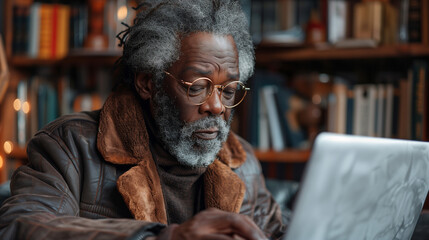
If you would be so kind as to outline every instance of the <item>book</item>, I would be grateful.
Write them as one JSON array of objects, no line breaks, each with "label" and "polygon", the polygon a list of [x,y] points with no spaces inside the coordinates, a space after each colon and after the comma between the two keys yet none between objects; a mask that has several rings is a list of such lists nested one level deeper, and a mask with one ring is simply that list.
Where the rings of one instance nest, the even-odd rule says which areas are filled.
[{"label": "book", "polygon": [[57,32],[55,47],[56,45],[55,53],[53,57],[56,58],[64,58],[68,53],[69,47],[69,43],[70,21],[70,7],[66,5],[57,5],[58,11],[57,19],[57,23],[56,28],[57,26],[56,34]]},{"label": "book", "polygon": [[394,125],[393,126],[394,110],[394,88],[393,84],[386,84],[385,88],[386,92],[385,110],[384,115],[385,115],[384,120],[385,118],[384,127],[384,137],[388,138],[392,138],[393,136],[392,130]]},{"label": "book", "polygon": [[274,151],[282,151],[285,147],[284,139],[280,123],[280,120],[278,112],[278,108],[276,104],[274,93],[278,91],[277,86],[271,85],[263,87],[261,90],[263,101],[265,105],[267,112],[269,127],[271,139],[271,144]]},{"label": "book", "polygon": [[296,148],[301,148],[304,146],[306,139],[305,135],[298,122],[297,115],[297,108],[302,109],[302,102],[299,98],[295,96],[292,90],[284,88],[279,88],[275,94],[278,111],[280,119],[280,123],[282,128],[282,132],[284,136],[284,142],[287,147]]},{"label": "book", "polygon": [[348,4],[346,1],[328,0],[328,41],[334,44],[339,41],[346,39],[347,35],[348,13],[347,15]]},{"label": "book", "polygon": [[[69,38],[70,28],[70,7],[66,5],[60,4],[41,4],[35,6],[35,12],[38,7],[39,16],[39,28],[32,31],[38,31],[38,38],[39,44],[38,51],[38,57],[42,59],[57,59],[65,57],[68,54],[70,37]],[[37,52],[35,48],[32,52]],[[36,23],[32,24],[35,25]]]},{"label": "book", "polygon": [[14,26],[13,31],[13,39],[12,50],[15,55],[25,55],[27,52],[28,31],[29,19],[29,8],[26,6],[14,6],[13,9],[13,22]]},{"label": "book", "polygon": [[354,38],[361,39],[373,39],[380,43],[381,40],[383,25],[382,26],[383,21],[383,3],[376,1],[371,1],[369,2],[363,2],[355,4],[354,9],[354,17],[353,34]]},{"label": "book", "polygon": [[421,13],[422,4],[422,0],[409,0],[408,11],[408,42],[411,43],[420,43],[422,39],[421,32],[421,28],[422,22],[421,24],[422,17]]},{"label": "book", "polygon": [[411,70],[409,70],[408,73],[408,77],[406,78],[401,79],[399,85],[399,110],[398,133],[398,138],[405,139],[410,139],[411,137],[410,122],[411,124],[411,79],[413,74]]},{"label": "book", "polygon": [[[88,33],[88,12],[87,5],[85,4],[73,2],[70,7],[70,25],[69,27],[70,31],[69,38],[70,49],[78,49],[83,47],[84,41]],[[109,4],[114,2],[112,1],[108,1]],[[113,20],[108,19],[112,22]]]},{"label": "book", "polygon": [[390,3],[389,2],[385,2],[384,4],[383,2],[383,16],[382,37],[382,43],[385,45],[394,44],[398,43],[398,35],[399,27],[398,23],[399,21],[398,19],[399,17],[397,9]]},{"label": "book", "polygon": [[408,25],[409,19],[408,14],[409,16],[409,1],[407,0],[403,1],[401,1],[398,7],[399,12],[398,15],[399,20],[398,23],[398,41],[401,43],[407,43],[409,38],[408,29]]},{"label": "book", "polygon": [[350,86],[347,91],[347,97],[346,116],[346,134],[352,134],[353,132],[354,107],[354,101],[355,103],[353,89],[352,90]]},{"label": "book", "polygon": [[347,115],[347,92],[348,88],[344,80],[338,77],[334,78],[334,83],[332,87],[332,92],[329,97],[328,102],[328,131],[338,133],[346,133]]},{"label": "book", "polygon": [[29,15],[30,20],[29,33],[28,50],[27,55],[30,57],[34,58],[38,57],[39,52],[40,34],[40,3],[33,3],[30,8],[30,17]]},{"label": "book", "polygon": [[295,1],[285,0],[278,0],[278,7],[275,9],[277,10],[276,15],[278,16],[278,20],[276,21],[279,21],[280,30],[287,30],[293,28],[296,24],[296,10],[295,12],[296,7],[296,3]]},{"label": "book", "polygon": [[255,144],[253,145],[260,149],[258,150],[264,151],[268,151],[270,146],[270,140],[268,120],[268,114],[266,106],[265,99],[263,96],[262,90],[261,88],[258,92],[259,97],[257,99],[259,100],[257,104],[258,104],[258,110],[257,120],[258,132],[257,137],[258,137],[256,145]]},{"label": "book", "polygon": [[53,42],[52,42],[54,38],[53,27],[54,9],[53,5],[47,4],[41,4],[40,7],[40,28],[39,42],[40,40],[39,49],[39,58],[44,59],[48,59],[52,57],[52,50]]},{"label": "book", "polygon": [[256,147],[260,145],[259,141],[260,137],[259,135],[261,131],[259,130],[260,124],[259,125],[260,105],[260,99],[261,95],[259,91],[261,89],[265,86],[270,85],[283,86],[285,78],[281,75],[275,72],[271,72],[266,70],[256,69],[254,74],[249,81],[250,88],[252,89],[249,95],[247,107],[247,111],[250,113],[249,128],[250,129],[246,138],[252,145]]},{"label": "book", "polygon": [[377,91],[375,85],[371,84],[359,84],[354,86],[354,93],[355,99],[354,106],[354,110],[353,117],[354,115],[353,126],[353,134],[357,135],[368,136],[375,136],[375,116],[376,94]]},{"label": "book", "polygon": [[412,88],[411,109],[411,139],[416,140],[423,140],[423,126],[425,106],[425,99],[427,76],[427,67],[426,62],[422,61],[415,61],[413,64]]},{"label": "book", "polygon": [[385,88],[384,84],[377,84],[376,87],[376,104],[375,109],[376,107],[375,114],[375,136],[378,137],[384,137],[384,133],[385,127],[384,129],[385,119],[385,109],[386,99]]},{"label": "book", "polygon": [[54,87],[48,82],[45,80],[39,83],[37,106],[38,110],[37,114],[38,118],[38,129],[42,129],[45,125],[59,117],[58,100],[57,93]]}]

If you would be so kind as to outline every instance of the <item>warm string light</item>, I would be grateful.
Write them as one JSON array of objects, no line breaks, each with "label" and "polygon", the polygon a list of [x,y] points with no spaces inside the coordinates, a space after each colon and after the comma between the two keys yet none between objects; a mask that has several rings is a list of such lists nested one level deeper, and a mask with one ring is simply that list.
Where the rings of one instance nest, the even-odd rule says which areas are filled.
[{"label": "warm string light", "polygon": [[128,13],[128,10],[126,6],[121,6],[117,11],[117,18],[119,21],[123,20],[127,17]]},{"label": "warm string light", "polygon": [[13,103],[13,106],[15,111],[19,111],[21,108],[21,101],[19,99],[15,99]]},{"label": "warm string light", "polygon": [[2,156],[0,156],[0,170],[2,168],[4,164],[4,160]]},{"label": "warm string light", "polygon": [[4,150],[4,151],[6,154],[10,154],[13,150],[13,143],[10,141],[5,141],[3,146]]},{"label": "warm string light", "polygon": [[22,106],[22,111],[26,114],[28,114],[30,110],[30,105],[28,101],[25,101]]},{"label": "warm string light", "polygon": [[26,114],[28,114],[30,110],[30,103],[27,101],[26,101],[22,103],[20,100],[21,99],[15,99],[13,103],[13,107],[15,111],[19,111],[21,110]]}]

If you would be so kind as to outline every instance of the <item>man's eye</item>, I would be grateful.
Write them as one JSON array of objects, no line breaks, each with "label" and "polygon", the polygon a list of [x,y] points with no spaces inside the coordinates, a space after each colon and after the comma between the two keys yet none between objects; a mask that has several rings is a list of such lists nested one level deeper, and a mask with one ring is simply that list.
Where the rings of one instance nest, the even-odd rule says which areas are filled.
[{"label": "man's eye", "polygon": [[198,95],[203,93],[206,92],[206,86],[200,85],[192,85],[189,89],[189,94],[192,95]]},{"label": "man's eye", "polygon": [[228,87],[224,89],[223,92],[224,97],[229,99],[234,97],[235,93],[236,93],[236,89],[231,87]]}]

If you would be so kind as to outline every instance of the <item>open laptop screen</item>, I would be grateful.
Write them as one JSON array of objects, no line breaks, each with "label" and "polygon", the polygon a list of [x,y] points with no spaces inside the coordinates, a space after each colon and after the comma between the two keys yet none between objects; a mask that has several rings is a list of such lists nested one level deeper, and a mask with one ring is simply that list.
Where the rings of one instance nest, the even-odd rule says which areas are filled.
[{"label": "open laptop screen", "polygon": [[429,143],[412,141],[344,135],[328,133],[322,133],[317,138],[307,168],[288,231],[284,239],[291,240],[339,239],[343,240],[350,239],[356,240],[363,239],[410,239],[413,232],[429,188]]}]

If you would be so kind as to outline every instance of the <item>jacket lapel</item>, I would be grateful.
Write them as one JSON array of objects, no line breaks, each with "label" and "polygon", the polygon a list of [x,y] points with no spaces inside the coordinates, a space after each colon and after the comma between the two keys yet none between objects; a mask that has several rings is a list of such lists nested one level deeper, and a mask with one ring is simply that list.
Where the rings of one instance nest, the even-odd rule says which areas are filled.
[{"label": "jacket lapel", "polygon": [[205,203],[207,208],[214,207],[225,211],[239,213],[244,196],[245,190],[245,186],[243,182],[229,167],[218,160],[215,160],[207,169],[204,175]]}]

